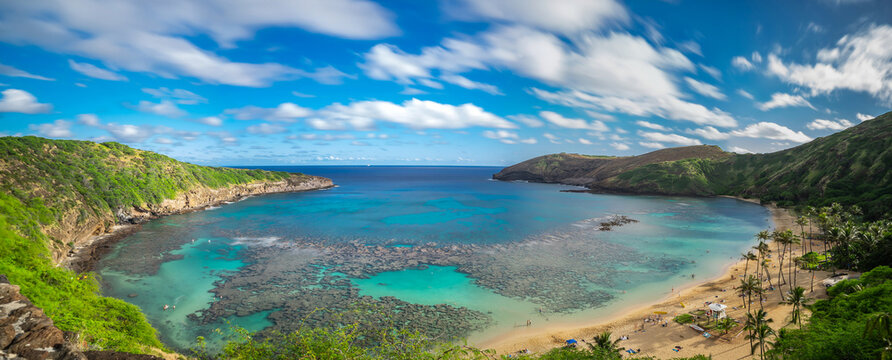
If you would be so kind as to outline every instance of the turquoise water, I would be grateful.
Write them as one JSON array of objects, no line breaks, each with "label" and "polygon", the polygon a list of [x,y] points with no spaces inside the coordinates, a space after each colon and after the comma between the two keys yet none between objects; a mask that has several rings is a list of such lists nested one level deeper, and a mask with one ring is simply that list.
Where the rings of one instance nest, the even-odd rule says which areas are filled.
[{"label": "turquoise water", "polygon": [[[760,206],[731,199],[601,195],[561,192],[569,186],[490,181],[497,168],[465,167],[312,167],[279,169],[331,177],[339,187],[323,191],[258,196],[207,211],[172,216],[148,222],[141,231],[121,241],[98,266],[104,292],[140,306],[168,344],[180,350],[192,346],[195,336],[207,336],[228,321],[251,330],[287,326],[310,308],[327,305],[320,301],[367,296],[377,299],[393,297],[408,303],[427,305],[446,304],[479,312],[493,319],[487,328],[466,334],[473,341],[485,340],[532,320],[534,326],[594,319],[627,304],[660,299],[672,288],[713,276],[753,243],[753,234],[771,226],[769,213]],[[386,252],[476,246],[462,256],[419,257],[415,263],[399,257],[377,264],[375,252],[354,257],[344,251],[350,243]],[[597,230],[601,218],[617,213],[640,221],[605,232]],[[426,261],[439,264],[418,267]],[[165,303],[177,309],[162,310]],[[227,294],[222,301],[214,293]]]}]

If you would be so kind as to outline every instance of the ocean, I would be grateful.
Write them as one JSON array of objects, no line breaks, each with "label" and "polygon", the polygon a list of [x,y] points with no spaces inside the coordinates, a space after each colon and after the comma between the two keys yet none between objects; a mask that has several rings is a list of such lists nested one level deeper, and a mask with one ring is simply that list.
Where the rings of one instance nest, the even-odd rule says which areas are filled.
[{"label": "ocean", "polygon": [[[768,211],[761,206],[728,198],[602,195],[562,191],[581,188],[563,185],[492,181],[491,177],[500,167],[299,166],[262,168],[331,177],[337,186],[328,190],[258,196],[203,211],[165,217],[146,223],[140,231],[120,241],[98,265],[104,293],[140,306],[167,345],[182,351],[195,345],[195,336],[205,336],[215,347],[233,325],[253,331],[296,330],[302,325],[323,326],[352,321],[380,327],[380,314],[366,314],[346,320],[338,316],[364,303],[401,326],[449,338],[481,342],[525,325],[540,326],[594,321],[629,305],[653,302],[666,296],[671,289],[716,276],[754,243],[754,233],[773,226]],[[634,221],[605,224],[622,215]]]}]

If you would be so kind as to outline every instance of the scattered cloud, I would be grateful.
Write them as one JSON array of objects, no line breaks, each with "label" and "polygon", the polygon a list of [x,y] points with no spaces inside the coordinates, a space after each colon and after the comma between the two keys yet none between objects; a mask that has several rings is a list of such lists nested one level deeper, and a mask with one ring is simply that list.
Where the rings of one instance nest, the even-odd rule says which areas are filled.
[{"label": "scattered cloud", "polygon": [[732,58],[732,65],[736,68],[742,71],[749,71],[754,69],[755,67],[751,62],[744,57],[740,56],[739,56]]},{"label": "scattered cloud", "polygon": [[675,134],[666,134],[654,132],[649,132],[639,131],[638,135],[647,140],[658,142],[668,142],[684,146],[699,145],[703,144],[699,140],[682,136]]},{"label": "scattered cloud", "polygon": [[854,124],[849,121],[845,119],[837,119],[836,121],[830,120],[820,119],[816,119],[805,126],[809,129],[814,130],[841,130],[845,129],[854,125]]},{"label": "scattered cloud", "polygon": [[619,151],[625,151],[630,149],[630,148],[627,144],[616,142],[612,143],[611,142],[610,146]]},{"label": "scattered cloud", "polygon": [[538,29],[570,35],[582,31],[600,29],[610,25],[626,23],[630,17],[626,9],[620,2],[612,0],[595,1],[583,0],[558,0],[545,2],[534,0],[452,0],[444,3],[446,12],[459,20],[476,21],[487,20],[515,24],[520,24]]},{"label": "scattered cloud", "polygon": [[745,148],[734,146],[732,146],[729,150],[732,152],[740,154],[753,154],[754,152]]},{"label": "scattered cloud", "polygon": [[52,123],[36,124],[30,124],[29,129],[33,131],[37,131],[39,135],[47,137],[60,138],[69,138],[73,136],[73,134],[70,129],[72,125],[70,121],[59,119]]},{"label": "scattered cloud", "polygon": [[696,92],[704,96],[705,96],[720,100],[726,100],[726,95],[721,92],[716,86],[687,77],[684,78],[689,87]]},{"label": "scattered cloud", "polygon": [[699,64],[699,67],[705,72],[715,79],[719,81],[723,80],[722,79],[722,74],[720,70],[714,67],[709,66],[704,64]]},{"label": "scattered cloud", "polygon": [[812,140],[812,139],[800,131],[798,132],[792,130],[784,126],[770,122],[760,122],[758,123],[749,125],[745,128],[741,130],[735,130],[731,132],[731,135],[736,136],[754,138],[759,138],[775,140],[786,140],[798,143],[804,143]]},{"label": "scattered cloud", "polygon": [[13,77],[18,77],[34,79],[48,81],[55,81],[55,79],[33,74],[23,70],[4,64],[0,64],[0,75],[8,76]]},{"label": "scattered cloud", "polygon": [[751,100],[754,100],[754,96],[748,92],[742,89],[739,89],[735,92],[741,96]]},{"label": "scattered cloud", "polygon": [[875,118],[875,116],[859,113],[857,113],[856,116],[858,120],[862,122],[865,121]]},{"label": "scattered cloud", "polygon": [[[268,27],[297,27],[312,32],[353,39],[374,39],[398,34],[399,30],[393,21],[393,15],[377,3],[365,0],[331,0],[320,2],[312,0],[270,1],[261,6],[249,0],[234,0],[223,3],[197,0],[187,0],[174,2],[126,1],[110,6],[100,0],[52,0],[37,2],[0,2],[0,40],[13,43],[35,45],[50,51],[81,56],[101,61],[105,66],[136,72],[148,72],[167,78],[182,76],[197,78],[207,83],[257,87],[266,86],[275,81],[301,77],[310,77],[322,82],[331,80],[332,71],[322,68],[311,72],[273,63],[248,63],[232,61],[199,47],[188,39],[205,34],[223,48],[233,48],[236,41],[252,38],[257,29]],[[100,74],[89,69],[88,74]]]},{"label": "scattered cloud", "polygon": [[572,118],[567,118],[554,112],[548,111],[542,111],[539,115],[548,122],[563,128],[587,130],[602,132],[608,131],[609,129],[604,123],[598,120],[594,120],[590,122],[582,119]]},{"label": "scattered cloud", "polygon": [[639,142],[638,144],[641,146],[648,148],[655,149],[662,149],[666,146],[658,142]]},{"label": "scattered cloud", "polygon": [[709,140],[722,140],[730,138],[730,134],[721,132],[713,127],[707,126],[707,127],[696,129],[687,129],[685,132],[692,135],[696,135]]},{"label": "scattered cloud", "polygon": [[160,104],[144,100],[139,102],[135,108],[139,111],[162,116],[174,118],[185,116],[187,113],[178,107],[174,102],[167,100],[161,100]]},{"label": "scattered cloud", "polygon": [[0,98],[0,113],[5,112],[10,112],[30,114],[47,113],[51,111],[52,105],[38,102],[36,97],[26,91],[17,89],[9,89],[2,91],[2,98]]},{"label": "scattered cloud", "polygon": [[292,91],[292,95],[302,98],[313,98],[317,96],[315,95],[303,93],[296,91]]},{"label": "scattered cloud", "polygon": [[584,138],[579,138],[577,141],[581,144],[587,145],[591,145],[594,143],[589,140]]},{"label": "scattered cloud", "polygon": [[536,139],[534,138],[521,139],[519,135],[515,132],[503,130],[487,130],[483,132],[483,136],[491,139],[495,139],[507,144],[516,144],[518,143],[533,144],[537,143]]},{"label": "scattered cloud", "polygon": [[538,118],[534,116],[528,115],[524,115],[513,115],[505,116],[509,119],[523,124],[527,126],[532,128],[536,128],[544,126],[544,122]]},{"label": "scattered cloud", "polygon": [[94,78],[112,81],[127,81],[128,79],[124,76],[108,70],[100,68],[94,65],[87,63],[79,63],[69,59],[68,61],[70,68],[84,75]]},{"label": "scattered cloud", "polygon": [[440,79],[446,82],[468,89],[478,89],[493,95],[503,95],[503,93],[495,86],[478,82],[476,82],[459,75],[449,74],[440,77]]},{"label": "scattered cloud", "polygon": [[264,135],[284,133],[288,131],[288,129],[282,125],[265,123],[262,123],[257,125],[253,125],[246,128],[246,132],[253,134],[266,134]]},{"label": "scattered cloud", "polygon": [[401,124],[416,129],[457,129],[477,126],[482,127],[509,129],[518,126],[473,104],[469,103],[458,105],[443,104],[431,101],[412,99],[399,104],[383,101],[359,101],[344,105],[336,103],[328,106],[316,112],[313,117],[306,119],[309,125],[320,130],[339,130],[351,128],[359,130],[368,130],[373,128],[376,121],[381,121]]},{"label": "scattered cloud", "polygon": [[817,52],[815,64],[784,63],[776,54],[769,54],[769,72],[788,83],[810,89],[812,95],[826,94],[838,90],[848,90],[867,93],[887,104],[892,104],[892,25],[873,25],[856,33],[844,36],[837,41],[835,47],[824,48]]},{"label": "scattered cloud", "polygon": [[167,99],[171,99],[177,103],[188,105],[200,103],[206,103],[207,99],[190,91],[182,89],[169,89],[166,87],[162,87],[157,89],[147,88],[143,88],[142,91],[156,98]]},{"label": "scattered cloud", "polygon": [[814,109],[815,108],[810,102],[800,95],[794,95],[783,93],[774,93],[769,101],[756,104],[757,108],[763,111],[767,111],[775,108],[790,107],[808,107]]},{"label": "scattered cloud", "polygon": [[208,125],[213,126],[221,126],[223,122],[223,121],[220,117],[214,116],[207,116],[209,117],[205,117],[198,119],[198,122]]},{"label": "scattered cloud", "polygon": [[635,123],[639,126],[655,130],[663,131],[665,132],[670,131],[669,129],[661,125],[645,121],[640,120]]},{"label": "scattered cloud", "polygon": [[278,122],[293,122],[300,118],[308,117],[313,114],[313,110],[299,106],[290,102],[286,102],[280,104],[274,108],[263,108],[251,105],[244,107],[224,110],[224,114],[230,115],[237,120],[262,120]]}]

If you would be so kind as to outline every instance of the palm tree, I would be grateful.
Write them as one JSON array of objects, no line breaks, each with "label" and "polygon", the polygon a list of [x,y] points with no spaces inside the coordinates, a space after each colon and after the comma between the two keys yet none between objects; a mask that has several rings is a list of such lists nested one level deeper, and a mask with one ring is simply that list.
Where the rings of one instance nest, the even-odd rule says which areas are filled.
[{"label": "palm tree", "polygon": [[797,279],[798,269],[795,265],[795,261],[793,253],[794,245],[801,244],[801,240],[794,234],[793,234],[791,230],[787,230],[788,243],[790,246],[790,255],[789,260],[791,264],[789,270],[790,274],[787,279],[791,279],[791,283],[790,287],[792,291],[792,289],[797,286]]},{"label": "palm tree", "polygon": [[865,336],[874,333],[880,336],[887,344],[883,351],[881,356],[882,360],[892,359],[892,315],[886,312],[873,315],[867,322],[865,330]]},{"label": "palm tree", "polygon": [[[763,257],[762,263],[762,267],[764,268],[768,283],[769,283],[769,289],[773,288],[773,284],[772,284],[768,265],[770,260],[771,259],[764,259]],[[761,289],[762,291],[759,292],[760,302],[760,308],[762,308],[763,307],[762,302],[762,293],[764,290],[765,289]]]},{"label": "palm tree", "polygon": [[747,278],[748,266],[749,261],[753,260],[753,261],[757,260],[757,258],[755,254],[754,254],[750,251],[749,251],[744,254],[742,254],[742,258],[746,261],[745,265],[745,269],[744,278]]},{"label": "palm tree", "polygon": [[785,303],[792,306],[791,319],[791,323],[798,324],[801,330],[801,309],[809,299],[804,294],[805,289],[797,286],[789,293]]},{"label": "palm tree", "polygon": [[[787,248],[787,246],[790,242],[788,235],[788,231],[778,231],[776,230],[772,232],[771,236],[777,247],[778,255],[778,277],[779,287],[786,283],[785,279],[783,277],[783,263]],[[783,250],[779,247],[783,244]]]},{"label": "palm tree", "polygon": [[757,293],[758,293],[761,288],[761,284],[759,280],[753,275],[749,275],[749,277],[741,281],[740,285],[737,289],[741,291],[741,292],[746,298],[744,306],[750,312],[752,305],[751,307],[752,296]]},{"label": "palm tree", "polygon": [[774,335],[774,330],[767,324],[773,322],[773,319],[767,318],[767,313],[763,310],[759,309],[756,313],[748,313],[745,325],[745,329],[749,330],[749,334],[745,337],[750,340],[751,346],[751,355],[753,355],[757,346],[760,348],[760,357],[764,357],[765,343],[769,336]]},{"label": "palm tree", "polygon": [[[805,216],[800,216],[795,220],[796,224],[800,226],[800,236],[805,247],[807,244],[807,239],[806,234],[804,229],[805,225],[809,225],[810,224],[808,218]],[[803,250],[803,254],[807,251]]]},{"label": "palm tree", "polygon": [[618,339],[611,341],[610,339],[611,335],[612,335],[610,331],[604,331],[594,337],[594,343],[589,343],[589,347],[593,350],[600,349],[608,353],[618,353],[625,349],[618,346],[620,339]]}]

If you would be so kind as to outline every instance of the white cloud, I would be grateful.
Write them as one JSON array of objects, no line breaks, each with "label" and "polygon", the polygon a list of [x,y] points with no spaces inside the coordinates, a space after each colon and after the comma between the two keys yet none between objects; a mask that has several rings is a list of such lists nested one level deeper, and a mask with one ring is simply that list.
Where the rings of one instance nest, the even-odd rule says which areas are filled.
[{"label": "white cloud", "polygon": [[0,113],[5,112],[12,112],[29,114],[46,113],[50,112],[52,108],[52,105],[44,103],[38,103],[36,97],[26,91],[17,89],[8,89],[3,91],[2,92],[2,99],[0,99]]},{"label": "white cloud", "polygon": [[664,131],[669,131],[669,129],[661,125],[645,121],[640,120],[635,123],[639,126],[655,130]]},{"label": "white cloud", "polygon": [[74,136],[70,130],[71,122],[59,119],[52,123],[38,124],[29,124],[29,130],[36,131],[42,136],[57,138],[68,138]]},{"label": "white cloud", "polygon": [[854,124],[849,121],[845,119],[837,119],[837,121],[821,119],[816,119],[805,126],[812,130],[842,130],[852,126]]},{"label": "white cloud", "polygon": [[289,131],[285,127],[277,124],[261,123],[262,124],[250,126],[246,128],[246,132],[253,134],[274,134],[283,133]]},{"label": "white cloud", "polygon": [[644,139],[656,142],[667,142],[674,143],[680,145],[686,146],[695,145],[700,145],[702,144],[699,140],[682,136],[675,134],[666,134],[653,132],[649,132],[639,131],[638,135],[644,138]]},{"label": "white cloud", "polygon": [[859,113],[857,113],[856,116],[858,120],[862,122],[865,121],[875,118],[875,116]]},{"label": "white cloud", "polygon": [[382,121],[400,124],[416,129],[436,128],[441,129],[456,129],[479,126],[483,127],[509,129],[518,126],[473,104],[452,105],[416,99],[412,99],[399,104],[383,101],[364,101],[354,102],[347,105],[337,104],[330,105],[316,112],[314,116],[306,121],[310,126],[322,130],[337,130],[351,128],[362,130],[372,129],[376,121]]},{"label": "white cloud", "polygon": [[40,80],[51,81],[55,81],[55,79],[33,74],[16,68],[8,65],[0,64],[0,75],[3,75],[13,77],[20,77]]},{"label": "white cloud", "polygon": [[731,132],[731,135],[743,137],[760,138],[775,140],[787,140],[799,143],[804,143],[812,140],[812,139],[800,131],[798,132],[792,130],[784,126],[770,122],[761,122],[749,125],[745,128],[741,130],[735,130]]},{"label": "white cloud", "polygon": [[455,0],[445,2],[447,12],[454,17],[464,20],[492,20],[516,24],[520,24],[545,30],[566,34],[571,34],[587,30],[596,30],[614,23],[626,23],[629,19],[629,15],[622,4],[613,0],[592,1],[588,0],[554,0],[545,2],[536,0]]},{"label": "white cloud", "polygon": [[519,142],[527,144],[534,144],[538,141],[534,138],[521,139],[517,133],[511,131],[501,130],[487,130],[483,132],[483,136],[491,139],[495,139],[507,144],[515,144]]},{"label": "white cloud", "polygon": [[292,91],[292,95],[302,98],[313,98],[317,96],[315,95],[302,93],[297,91]]},{"label": "white cloud", "polygon": [[223,121],[220,117],[214,116],[207,116],[209,117],[205,117],[198,119],[199,122],[207,125],[214,126],[221,126],[223,122]]},{"label": "white cloud", "polygon": [[685,41],[678,44],[678,48],[687,52],[702,56],[702,50],[700,44],[694,41]]},{"label": "white cloud", "polygon": [[715,86],[710,84],[693,79],[689,77],[685,77],[685,80],[690,88],[701,95],[713,98],[720,100],[725,100],[726,96]]},{"label": "white cloud", "polygon": [[313,110],[299,106],[293,103],[286,102],[280,104],[274,108],[263,108],[251,105],[240,108],[230,109],[224,110],[224,114],[231,115],[238,120],[263,120],[281,122],[293,122],[300,118],[308,117],[313,114]]},{"label": "white cloud", "polygon": [[738,89],[737,92],[739,95],[751,100],[755,99],[754,98],[754,96],[748,92],[742,89]]},{"label": "white cloud", "polygon": [[159,103],[153,103],[149,101],[140,101],[135,108],[139,111],[153,114],[168,117],[172,117],[174,118],[186,115],[186,112],[176,106],[176,104],[168,100],[163,100]]},{"label": "white cloud", "polygon": [[87,63],[79,63],[69,59],[68,63],[71,68],[72,69],[84,75],[94,78],[112,81],[127,81],[128,79],[124,76],[108,70],[100,68],[94,65]]},{"label": "white cloud", "polygon": [[157,89],[147,88],[143,88],[142,91],[157,98],[168,99],[173,99],[176,103],[183,104],[189,104],[206,103],[207,99],[190,91],[182,89],[169,89],[165,87],[162,87]]},{"label": "white cloud", "polygon": [[707,126],[707,127],[696,129],[687,129],[685,132],[689,134],[696,135],[706,139],[713,140],[722,140],[730,138],[730,134],[721,132],[713,127]]},{"label": "white cloud", "polygon": [[564,128],[590,130],[600,132],[608,131],[610,129],[601,121],[595,120],[588,122],[582,119],[572,118],[566,118],[559,114],[549,111],[543,111],[538,114],[548,122]]},{"label": "white cloud", "polygon": [[662,144],[657,142],[639,142],[638,144],[641,146],[654,149],[662,149],[666,146]]},{"label": "white cloud", "polygon": [[638,99],[615,97],[602,97],[594,96],[578,91],[570,91],[550,92],[534,88],[530,92],[539,98],[552,103],[581,108],[594,108],[621,112],[636,116],[656,116],[672,120],[684,120],[693,122],[698,124],[725,127],[737,127],[737,121],[727,113],[717,108],[709,109],[702,105],[688,102],[672,97],[656,99]]},{"label": "white cloud", "polygon": [[594,143],[589,140],[584,138],[579,138],[577,141],[582,144],[587,145],[591,145]]},{"label": "white cloud", "polygon": [[739,56],[732,58],[732,65],[738,69],[742,71],[747,71],[752,70],[755,68],[753,64],[748,60],[745,57]]},{"label": "white cloud", "polygon": [[611,143],[610,146],[619,151],[625,151],[630,149],[630,148],[627,144],[615,142],[613,143]]},{"label": "white cloud", "polygon": [[807,107],[815,109],[810,102],[800,95],[794,95],[783,93],[774,93],[769,101],[756,104],[756,107],[763,111],[767,111],[775,108],[788,107]]},{"label": "white cloud", "polygon": [[508,119],[516,121],[521,123],[529,127],[534,128],[542,127],[545,123],[538,118],[534,116],[528,115],[524,115],[512,115],[506,116]]},{"label": "white cloud", "polygon": [[446,82],[468,89],[478,89],[493,95],[502,95],[502,94],[497,87],[492,85],[473,81],[462,76],[458,75],[444,75],[439,78]]},{"label": "white cloud", "polygon": [[762,58],[761,54],[757,51],[754,51],[751,56],[752,61],[755,63],[761,63],[763,59]]},{"label": "white cloud", "polygon": [[717,80],[721,81],[722,79],[722,74],[720,70],[714,67],[708,66],[704,64],[699,64],[699,67],[712,77]]},{"label": "white cloud", "polygon": [[164,137],[157,137],[154,141],[159,144],[169,145],[174,143],[174,140]]},{"label": "white cloud", "polygon": [[[510,26],[496,26],[473,37],[449,38],[443,40],[440,45],[422,48],[419,54],[409,54],[392,45],[378,44],[364,55],[365,61],[360,66],[369,77],[382,80],[391,80],[403,84],[413,84],[423,79],[434,79],[438,74],[457,74],[473,70],[509,70],[518,75],[534,79],[549,85],[566,89],[555,94],[536,89],[532,93],[547,101],[586,110],[600,110],[624,113],[637,116],[653,115],[674,120],[683,120],[718,126],[736,126],[736,121],[727,113],[683,100],[686,96],[679,87],[676,73],[696,71],[694,64],[676,49],[655,47],[643,38],[626,33],[612,32],[606,34],[586,33],[572,38],[570,45],[557,35],[522,26]],[[572,94],[571,99],[560,99],[565,94]]]},{"label": "white cloud", "polygon": [[100,125],[100,121],[98,117],[94,114],[81,114],[76,117],[79,123],[84,125],[91,126],[98,126]]},{"label": "white cloud", "polygon": [[11,43],[35,45],[54,52],[78,55],[100,61],[107,67],[137,72],[148,72],[169,78],[180,76],[194,77],[206,82],[245,86],[265,86],[274,81],[298,77],[315,77],[327,75],[324,71],[309,72],[273,63],[254,64],[231,61],[199,47],[187,39],[206,35],[223,48],[232,48],[237,40],[251,39],[257,29],[269,27],[297,27],[313,32],[348,38],[371,39],[397,34],[399,30],[393,22],[391,13],[373,2],[364,0],[295,0],[269,0],[260,5],[250,0],[234,0],[222,2],[195,0],[174,1],[170,0],[154,1],[124,0],[111,5],[101,0],[49,0],[36,2],[0,1],[0,40]]},{"label": "white cloud", "polygon": [[753,154],[754,152],[742,147],[732,146],[730,149],[730,151],[735,153],[742,154]]},{"label": "white cloud", "polygon": [[556,136],[550,133],[545,133],[542,135],[552,143],[554,144],[558,144],[561,143],[559,138]]},{"label": "white cloud", "polygon": [[800,64],[792,63],[786,64],[774,54],[769,55],[770,73],[791,84],[802,86],[811,89],[811,95],[826,94],[836,90],[848,90],[868,93],[887,104],[892,104],[892,25],[881,25],[871,26],[860,32],[844,36],[837,42],[835,47],[821,49],[817,54],[815,64]]}]

